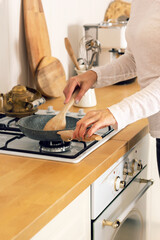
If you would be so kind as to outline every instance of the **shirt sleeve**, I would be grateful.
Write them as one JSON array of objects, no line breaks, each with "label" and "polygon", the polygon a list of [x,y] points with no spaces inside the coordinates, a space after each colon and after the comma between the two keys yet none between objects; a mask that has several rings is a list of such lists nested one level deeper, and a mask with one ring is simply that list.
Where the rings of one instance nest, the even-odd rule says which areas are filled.
[{"label": "shirt sleeve", "polygon": [[93,86],[93,88],[98,88],[114,84],[118,82],[134,78],[135,76],[136,78],[136,66],[134,58],[129,48],[127,48],[124,55],[123,55],[116,59],[112,62],[105,65],[93,68],[91,69],[97,73],[97,81]]},{"label": "shirt sleeve", "polygon": [[146,118],[159,112],[160,110],[160,77],[159,77],[146,87],[132,95],[126,98],[120,102],[109,107],[109,109],[115,118],[118,124],[118,129],[122,129],[123,128],[129,124],[134,122],[140,119]]}]

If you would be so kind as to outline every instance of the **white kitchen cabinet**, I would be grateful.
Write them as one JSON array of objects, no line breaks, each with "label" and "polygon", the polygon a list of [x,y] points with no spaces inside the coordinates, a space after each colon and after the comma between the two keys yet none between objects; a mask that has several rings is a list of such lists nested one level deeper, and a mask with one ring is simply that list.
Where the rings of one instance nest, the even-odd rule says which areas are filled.
[{"label": "white kitchen cabinet", "polygon": [[52,220],[42,229],[33,237],[32,236],[31,240],[85,240],[89,240],[91,239],[90,218],[90,187],[89,187],[83,192],[64,209]]}]

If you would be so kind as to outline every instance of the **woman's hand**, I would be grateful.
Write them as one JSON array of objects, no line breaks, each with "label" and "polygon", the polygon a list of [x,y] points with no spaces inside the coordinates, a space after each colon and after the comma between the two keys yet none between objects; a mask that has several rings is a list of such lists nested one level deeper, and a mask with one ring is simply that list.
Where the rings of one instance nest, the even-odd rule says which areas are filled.
[{"label": "woman's hand", "polygon": [[89,111],[82,119],[77,122],[76,128],[73,134],[74,138],[76,138],[80,140],[83,140],[86,135],[89,137],[99,129],[112,125],[112,126],[116,126],[117,124],[116,120],[108,108],[103,110],[97,110]]},{"label": "woman's hand", "polygon": [[75,102],[78,103],[82,97],[86,92],[89,88],[91,88],[96,81],[97,80],[97,76],[96,72],[90,70],[82,74],[72,77],[68,80],[67,84],[63,92],[65,96],[65,102],[63,103],[68,103],[76,87],[79,87],[80,89],[76,97],[75,98]]}]

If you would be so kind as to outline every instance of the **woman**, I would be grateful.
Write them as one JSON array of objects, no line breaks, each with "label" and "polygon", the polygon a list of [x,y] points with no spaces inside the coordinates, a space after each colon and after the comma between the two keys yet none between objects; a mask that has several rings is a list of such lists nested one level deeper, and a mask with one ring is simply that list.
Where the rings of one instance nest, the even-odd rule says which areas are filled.
[{"label": "woman", "polygon": [[[116,104],[109,107],[103,110],[93,111],[88,112],[85,117],[78,122],[74,133],[74,137],[83,138],[86,133],[89,136],[99,129],[106,126],[111,125],[115,128],[121,129],[131,123],[143,118],[148,117],[150,134],[157,140],[157,155],[159,171],[160,174],[160,13],[160,0],[133,0],[132,5],[130,19],[127,26],[126,32],[127,48],[125,54],[109,64],[95,68],[81,75],[70,78],[64,91],[66,104],[68,102],[75,88],[79,86],[80,90],[75,99],[77,103],[87,90],[92,87],[101,87],[109,85],[138,76],[138,80],[141,90],[138,92]],[[92,127],[87,131],[88,126]]]}]

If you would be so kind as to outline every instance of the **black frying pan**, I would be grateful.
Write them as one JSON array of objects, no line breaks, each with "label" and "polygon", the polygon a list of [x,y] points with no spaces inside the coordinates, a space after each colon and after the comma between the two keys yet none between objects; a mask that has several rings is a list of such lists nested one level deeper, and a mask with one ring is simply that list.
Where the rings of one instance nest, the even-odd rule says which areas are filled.
[{"label": "black frying pan", "polygon": [[[18,122],[19,127],[23,134],[32,139],[38,140],[41,141],[62,141],[61,137],[56,133],[60,130],[54,131],[43,131],[43,129],[45,125],[50,119],[54,117],[54,115],[42,115],[36,114],[38,115],[34,115],[26,117],[21,118]],[[62,130],[71,130],[75,129],[78,119],[71,117],[66,117],[66,128]]]}]

